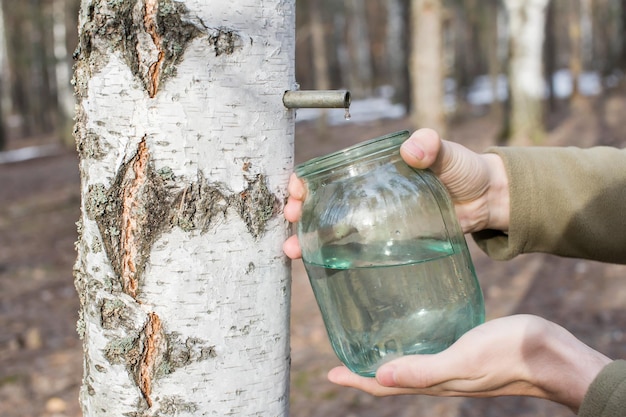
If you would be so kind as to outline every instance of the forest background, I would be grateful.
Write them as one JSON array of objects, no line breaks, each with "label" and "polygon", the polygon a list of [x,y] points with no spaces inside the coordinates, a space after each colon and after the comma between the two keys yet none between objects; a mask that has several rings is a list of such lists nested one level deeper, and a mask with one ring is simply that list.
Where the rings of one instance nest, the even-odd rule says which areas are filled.
[{"label": "forest background", "polygon": [[[429,126],[477,151],[493,144],[581,145],[624,145],[624,70],[626,66],[626,1],[618,0],[445,0],[344,0],[297,0],[296,77],[302,89],[349,89],[353,98],[350,120],[345,120],[343,111],[298,110],[296,134],[296,162],[393,130]],[[79,416],[77,401],[81,364],[79,343],[75,330],[77,299],[72,281],[73,246],[78,208],[78,175],[72,135],[73,98],[71,79],[79,3],[75,0],[3,0],[0,27],[0,151],[0,221],[0,414],[8,416]],[[614,357],[626,358],[625,338],[626,318],[623,267],[532,254],[508,263],[494,263],[471,247],[491,317],[521,312],[535,313],[559,322],[592,346]],[[376,399],[353,391],[334,387],[325,381],[324,372],[336,363],[300,264],[295,263],[292,329],[292,414],[296,416],[572,416],[571,412],[554,404],[527,399],[473,400],[416,398]]]}]

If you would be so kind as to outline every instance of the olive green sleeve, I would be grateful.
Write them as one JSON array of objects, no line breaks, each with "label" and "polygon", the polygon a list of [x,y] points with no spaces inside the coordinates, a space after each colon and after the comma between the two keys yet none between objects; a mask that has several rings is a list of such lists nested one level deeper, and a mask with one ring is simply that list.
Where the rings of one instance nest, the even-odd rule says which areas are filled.
[{"label": "olive green sleeve", "polygon": [[622,360],[618,360],[611,363],[604,368],[593,381],[588,390],[579,409],[578,417],[623,417],[626,413],[626,361]]},{"label": "olive green sleeve", "polygon": [[504,162],[509,181],[510,195],[510,221],[508,233],[490,230],[474,233],[473,237],[481,248],[492,258],[502,260],[509,259],[521,253],[539,252],[620,264],[626,263],[626,150],[608,147],[597,147],[586,149],[570,147],[497,147],[486,151],[500,155]]}]

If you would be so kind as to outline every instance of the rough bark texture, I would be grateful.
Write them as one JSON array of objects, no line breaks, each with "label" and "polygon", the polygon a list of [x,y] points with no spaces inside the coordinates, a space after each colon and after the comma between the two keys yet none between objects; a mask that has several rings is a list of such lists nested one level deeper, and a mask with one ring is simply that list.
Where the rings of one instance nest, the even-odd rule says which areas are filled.
[{"label": "rough bark texture", "polygon": [[84,341],[85,363],[81,402],[85,416],[279,416],[287,414],[289,378],[289,269],[280,247],[289,230],[280,213],[285,196],[285,185],[293,163],[293,114],[282,106],[282,94],[293,85],[294,1],[177,2],[170,0],[107,1],[83,0],[79,20],[79,45],[76,51],[75,86],[79,102],[75,132],[80,159],[82,204],[75,278],[81,302],[78,330]]}]

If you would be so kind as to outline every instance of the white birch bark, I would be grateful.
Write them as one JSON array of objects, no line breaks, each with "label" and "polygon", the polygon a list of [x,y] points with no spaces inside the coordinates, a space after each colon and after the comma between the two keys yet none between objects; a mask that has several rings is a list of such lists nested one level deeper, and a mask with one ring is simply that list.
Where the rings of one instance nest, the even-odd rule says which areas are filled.
[{"label": "white birch bark", "polygon": [[527,144],[541,141],[544,135],[542,102],[545,89],[542,62],[542,51],[544,39],[544,32],[546,8],[549,0],[504,0],[509,19],[510,37],[509,79],[511,95],[511,142],[518,144]]},{"label": "white birch bark", "polygon": [[295,1],[277,0],[190,1],[142,0],[121,2],[82,0],[79,22],[80,40],[75,76],[78,104],[76,136],[80,158],[82,204],[75,278],[82,305],[77,330],[83,336],[85,356],[81,403],[85,416],[286,416],[289,398],[289,266],[280,250],[289,228],[280,214],[293,161],[293,114],[282,106],[282,96],[294,83]]}]

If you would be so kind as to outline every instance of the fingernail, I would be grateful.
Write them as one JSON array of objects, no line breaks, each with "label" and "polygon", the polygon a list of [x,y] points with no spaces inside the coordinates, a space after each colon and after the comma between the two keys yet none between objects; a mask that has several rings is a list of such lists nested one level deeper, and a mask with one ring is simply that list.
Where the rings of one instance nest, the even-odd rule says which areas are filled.
[{"label": "fingernail", "polygon": [[425,157],[425,153],[421,146],[420,146],[412,140],[408,140],[403,143],[401,147],[404,151],[416,158],[416,159],[421,160]]}]

